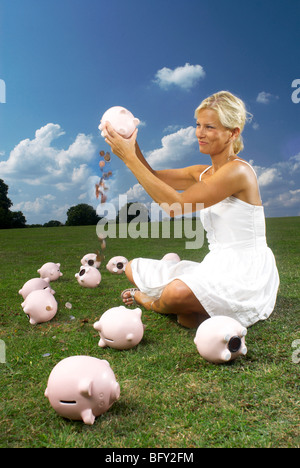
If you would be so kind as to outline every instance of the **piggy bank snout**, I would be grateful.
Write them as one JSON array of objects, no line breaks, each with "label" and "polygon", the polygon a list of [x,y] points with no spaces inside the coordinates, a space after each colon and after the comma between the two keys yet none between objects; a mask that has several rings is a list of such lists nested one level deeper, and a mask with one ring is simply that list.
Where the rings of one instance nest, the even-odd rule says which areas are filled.
[{"label": "piggy bank snout", "polygon": [[239,351],[242,345],[242,339],[238,336],[234,336],[230,338],[227,345],[228,348],[231,353],[235,353]]}]

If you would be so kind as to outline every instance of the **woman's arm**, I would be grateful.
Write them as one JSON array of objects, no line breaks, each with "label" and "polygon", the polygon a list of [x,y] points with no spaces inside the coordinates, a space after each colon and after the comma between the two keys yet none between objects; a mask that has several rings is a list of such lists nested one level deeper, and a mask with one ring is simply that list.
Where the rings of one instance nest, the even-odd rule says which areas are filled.
[{"label": "woman's arm", "polygon": [[176,190],[184,190],[186,189],[199,180],[200,175],[204,170],[208,166],[202,165],[196,165],[178,169],[153,170],[144,157],[136,140],[135,148],[136,154],[141,163],[153,174],[159,179],[169,185]]},{"label": "woman's arm", "polygon": [[193,183],[180,194],[173,187],[157,176],[153,170],[139,158],[136,152],[136,143],[137,129],[130,139],[126,140],[120,137],[112,128],[108,123],[105,129],[106,142],[111,146],[112,152],[118,156],[126,165],[136,177],[139,182],[154,201],[158,203],[170,216],[175,216],[194,212],[217,203],[231,195],[235,194],[247,189],[249,185],[249,173],[248,168],[241,164],[235,164],[233,160],[222,167],[213,175],[204,181]]}]

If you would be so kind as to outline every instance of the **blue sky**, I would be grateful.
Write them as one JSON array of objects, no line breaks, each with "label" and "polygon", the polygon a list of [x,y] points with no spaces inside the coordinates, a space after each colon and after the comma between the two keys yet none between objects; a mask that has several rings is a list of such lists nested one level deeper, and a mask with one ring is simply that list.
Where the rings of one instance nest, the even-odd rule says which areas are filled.
[{"label": "blue sky", "polygon": [[[212,2],[200,0],[127,0],[7,0],[0,0],[0,80],[5,83],[5,103],[0,91],[0,177],[9,185],[9,196],[14,205],[12,209],[23,211],[28,223],[43,223],[53,219],[66,220],[66,209],[79,203],[88,203],[97,208],[99,204],[94,195],[94,185],[99,175],[99,150],[109,150],[98,129],[101,116],[110,106],[119,105],[129,108],[142,122],[138,136],[139,144],[154,168],[178,167],[198,163],[209,164],[209,158],[200,154],[194,134],[194,110],[204,98],[216,91],[227,89],[242,98],[254,118],[244,129],[245,150],[239,155],[254,164],[259,178],[266,216],[300,216],[300,101],[300,0],[216,0]],[[145,193],[119,160],[114,156],[108,168],[114,173],[109,182],[108,201],[116,202],[119,194],[127,195],[129,201],[150,201]]]}]

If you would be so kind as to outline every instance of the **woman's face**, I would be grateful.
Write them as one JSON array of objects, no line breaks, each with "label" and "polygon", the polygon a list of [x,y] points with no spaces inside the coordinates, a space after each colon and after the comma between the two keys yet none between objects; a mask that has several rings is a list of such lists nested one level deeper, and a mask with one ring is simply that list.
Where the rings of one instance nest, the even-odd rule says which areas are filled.
[{"label": "woman's face", "polygon": [[218,115],[216,111],[211,109],[203,109],[199,111],[196,126],[196,136],[198,140],[199,144],[200,152],[211,155],[218,154],[224,150],[231,143],[230,139],[232,136],[233,132],[227,128],[222,125],[219,119]]}]

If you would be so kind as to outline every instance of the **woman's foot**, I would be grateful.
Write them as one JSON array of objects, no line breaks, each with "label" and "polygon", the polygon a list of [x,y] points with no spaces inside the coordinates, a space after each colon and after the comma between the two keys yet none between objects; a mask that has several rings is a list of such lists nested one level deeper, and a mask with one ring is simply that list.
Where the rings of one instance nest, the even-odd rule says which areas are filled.
[{"label": "woman's foot", "polygon": [[139,289],[135,288],[125,289],[121,294],[121,297],[125,305],[128,306],[135,304],[143,306],[146,310],[152,310],[152,307],[154,303],[157,299],[148,296],[144,293],[142,293]]},{"label": "woman's foot", "polygon": [[123,291],[122,290],[121,297],[125,305],[128,306],[135,304],[136,304],[135,297],[136,292],[139,291],[137,288],[130,288]]}]

